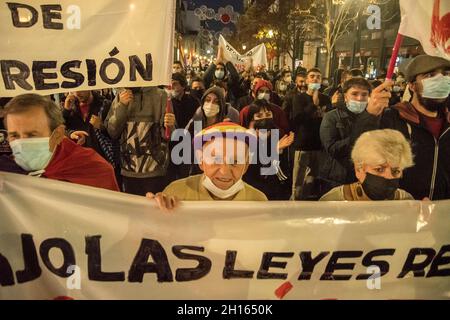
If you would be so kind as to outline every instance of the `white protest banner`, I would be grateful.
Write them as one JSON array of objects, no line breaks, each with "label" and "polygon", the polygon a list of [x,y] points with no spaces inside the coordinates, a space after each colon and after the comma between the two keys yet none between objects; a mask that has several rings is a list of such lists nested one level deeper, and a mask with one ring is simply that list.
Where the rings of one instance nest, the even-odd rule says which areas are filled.
[{"label": "white protest banner", "polygon": [[219,41],[219,47],[223,47],[224,56],[225,60],[232,62],[238,71],[243,71],[250,58],[252,59],[252,64],[255,69],[262,68],[267,68],[268,65],[267,58],[266,48],[264,44],[261,44],[248,51],[244,54],[241,54],[226,41],[224,37],[220,34]]},{"label": "white protest banner", "polygon": [[61,92],[98,89],[110,87],[127,87],[150,86],[170,83],[171,65],[173,54],[173,38],[175,15],[175,0],[168,0],[95,0],[59,0],[50,4],[43,0],[11,2],[0,0],[0,33],[2,37],[0,44],[0,96],[9,97],[24,93],[38,93],[44,95]]},{"label": "white protest banner", "polygon": [[429,55],[442,57],[450,60],[450,44],[449,46],[450,34],[449,22],[450,16],[450,2],[438,0],[422,0],[418,1],[404,0],[400,0],[401,16],[401,24],[398,33],[406,36],[419,40],[425,52]]},{"label": "white protest banner", "polygon": [[134,196],[57,181],[0,172],[0,299],[51,299],[62,296],[78,299],[277,299],[275,292],[287,283],[292,286],[283,299],[448,299],[450,291],[450,201],[426,202],[409,201],[316,203],[308,202],[184,202],[179,210],[170,214],[161,212],[146,198]]}]

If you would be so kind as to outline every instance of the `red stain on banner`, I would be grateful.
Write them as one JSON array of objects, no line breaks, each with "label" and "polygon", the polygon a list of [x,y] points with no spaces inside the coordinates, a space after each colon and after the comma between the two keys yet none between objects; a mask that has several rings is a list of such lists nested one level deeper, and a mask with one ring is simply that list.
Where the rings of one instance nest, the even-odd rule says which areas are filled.
[{"label": "red stain on banner", "polygon": [[447,47],[447,43],[450,38],[450,12],[448,12],[442,17],[440,17],[440,0],[435,0],[434,5],[432,19],[432,28],[431,37],[430,41],[435,48],[439,46],[443,48],[445,52],[450,54],[450,43]]},{"label": "red stain on banner", "polygon": [[286,294],[293,288],[293,285],[291,284],[292,283],[288,281],[284,283],[279,287],[275,290],[275,294],[279,299],[283,299]]}]

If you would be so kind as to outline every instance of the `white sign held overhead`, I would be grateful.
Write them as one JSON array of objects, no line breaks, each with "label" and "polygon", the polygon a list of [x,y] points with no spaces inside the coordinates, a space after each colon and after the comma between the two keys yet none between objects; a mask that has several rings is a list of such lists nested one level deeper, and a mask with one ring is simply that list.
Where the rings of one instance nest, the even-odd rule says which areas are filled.
[{"label": "white sign held overhead", "polygon": [[248,51],[244,54],[241,54],[227,42],[222,35],[219,38],[219,47],[222,47],[224,55],[225,60],[232,62],[238,71],[243,71],[248,64],[252,61],[252,64],[255,70],[264,69],[268,67],[266,48],[264,44],[261,44]]}]

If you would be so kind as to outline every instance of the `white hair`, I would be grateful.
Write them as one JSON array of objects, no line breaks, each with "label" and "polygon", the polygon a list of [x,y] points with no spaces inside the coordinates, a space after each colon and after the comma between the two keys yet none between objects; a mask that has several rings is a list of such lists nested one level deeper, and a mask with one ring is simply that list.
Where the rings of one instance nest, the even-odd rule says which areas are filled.
[{"label": "white hair", "polygon": [[386,163],[393,167],[398,167],[403,170],[414,165],[411,146],[402,133],[396,130],[388,129],[384,129],[382,130],[374,130],[363,133],[357,140],[354,146],[351,156],[354,163],[357,167],[361,167],[364,164],[375,166],[381,165]]}]

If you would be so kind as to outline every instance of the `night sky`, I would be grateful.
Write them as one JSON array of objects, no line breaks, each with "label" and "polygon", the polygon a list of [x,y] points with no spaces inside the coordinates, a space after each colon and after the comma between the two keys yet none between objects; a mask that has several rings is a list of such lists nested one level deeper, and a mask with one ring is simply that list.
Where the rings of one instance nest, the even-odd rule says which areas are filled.
[{"label": "night sky", "polygon": [[242,13],[243,11],[243,0],[189,0],[187,1],[188,5],[188,10],[194,10],[194,9],[203,5],[206,5],[207,7],[215,9],[217,11],[218,8],[228,6],[226,5],[231,5],[233,6],[235,11]]}]

